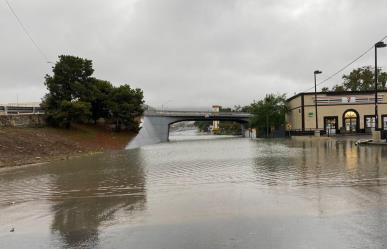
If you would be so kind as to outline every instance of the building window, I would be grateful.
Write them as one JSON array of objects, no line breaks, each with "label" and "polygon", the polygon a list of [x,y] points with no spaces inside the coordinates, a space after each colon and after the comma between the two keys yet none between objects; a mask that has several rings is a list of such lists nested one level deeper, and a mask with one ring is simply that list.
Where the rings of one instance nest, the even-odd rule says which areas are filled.
[{"label": "building window", "polygon": [[327,135],[334,134],[336,134],[336,130],[338,129],[338,117],[336,116],[327,116],[329,117],[324,117],[324,127]]},{"label": "building window", "polygon": [[387,131],[387,115],[382,115],[382,118],[383,130]]},{"label": "building window", "polygon": [[365,127],[368,128],[375,128],[375,116],[365,116]]},{"label": "building window", "polygon": [[348,111],[346,112],[344,117],[347,119],[348,118],[357,118],[357,114],[353,111]]},{"label": "building window", "polygon": [[353,110],[349,110],[345,112],[343,116],[343,122],[345,129],[345,131],[350,133],[355,132],[357,131],[358,127],[358,114]]},{"label": "building window", "polygon": [[374,115],[364,115],[364,128],[366,133],[370,133],[375,130],[376,124],[376,120]]}]

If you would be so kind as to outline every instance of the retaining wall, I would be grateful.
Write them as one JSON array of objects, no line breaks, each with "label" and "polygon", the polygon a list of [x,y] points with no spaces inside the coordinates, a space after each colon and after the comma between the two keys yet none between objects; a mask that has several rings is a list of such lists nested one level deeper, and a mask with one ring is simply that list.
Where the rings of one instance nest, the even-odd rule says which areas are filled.
[{"label": "retaining wall", "polygon": [[45,118],[43,114],[19,114],[17,115],[0,115],[0,127],[41,127],[46,125]]}]

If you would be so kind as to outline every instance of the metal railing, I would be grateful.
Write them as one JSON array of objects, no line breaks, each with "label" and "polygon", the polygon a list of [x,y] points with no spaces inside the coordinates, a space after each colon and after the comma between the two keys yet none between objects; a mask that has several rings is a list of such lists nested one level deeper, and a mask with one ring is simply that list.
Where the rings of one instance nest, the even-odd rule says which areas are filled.
[{"label": "metal railing", "polygon": [[43,108],[39,107],[31,106],[14,106],[2,105],[4,106],[0,106],[0,115],[11,115],[30,114],[44,114],[44,112]]},{"label": "metal railing", "polygon": [[251,114],[247,113],[239,112],[223,112],[205,111],[199,110],[201,111],[191,111],[183,110],[185,111],[179,110],[148,110],[143,114],[151,116],[153,115],[172,116],[221,116],[225,116],[246,117],[251,117]]}]

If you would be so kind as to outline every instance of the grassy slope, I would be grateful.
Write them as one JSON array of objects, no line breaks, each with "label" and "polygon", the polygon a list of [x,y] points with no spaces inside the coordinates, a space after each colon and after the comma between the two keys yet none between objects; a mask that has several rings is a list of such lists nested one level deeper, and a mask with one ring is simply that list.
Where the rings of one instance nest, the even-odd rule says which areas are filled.
[{"label": "grassy slope", "polygon": [[7,166],[23,165],[61,159],[81,154],[123,149],[135,134],[127,132],[116,133],[106,130],[100,127],[83,125],[74,127],[69,130],[50,128],[0,128],[0,167]]}]

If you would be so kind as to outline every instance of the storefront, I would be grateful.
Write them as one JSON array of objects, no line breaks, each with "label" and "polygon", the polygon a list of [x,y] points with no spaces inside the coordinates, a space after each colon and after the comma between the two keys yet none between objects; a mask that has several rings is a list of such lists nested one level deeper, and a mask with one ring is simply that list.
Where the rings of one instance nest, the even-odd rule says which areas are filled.
[{"label": "storefront", "polygon": [[324,126],[327,133],[328,134],[332,134],[332,135],[337,133],[338,131],[338,117],[336,116],[327,116],[325,117],[324,118]]},{"label": "storefront", "polygon": [[347,110],[343,115],[343,123],[344,129],[346,133],[356,133],[360,129],[359,122],[359,115],[357,111],[353,109],[349,109],[351,110]]},{"label": "storefront", "polygon": [[[370,133],[377,128],[376,119],[374,114],[375,106],[375,97],[374,92],[365,92],[331,92],[327,93],[319,92],[316,99],[313,93],[301,93],[292,97],[287,100],[289,111],[286,116],[287,127],[291,127],[288,131],[298,133],[311,133],[315,130],[321,130],[321,133],[331,134],[344,133]],[[378,129],[387,131],[387,91],[380,91],[378,94]],[[317,125],[316,122],[315,103],[317,102]]]}]

